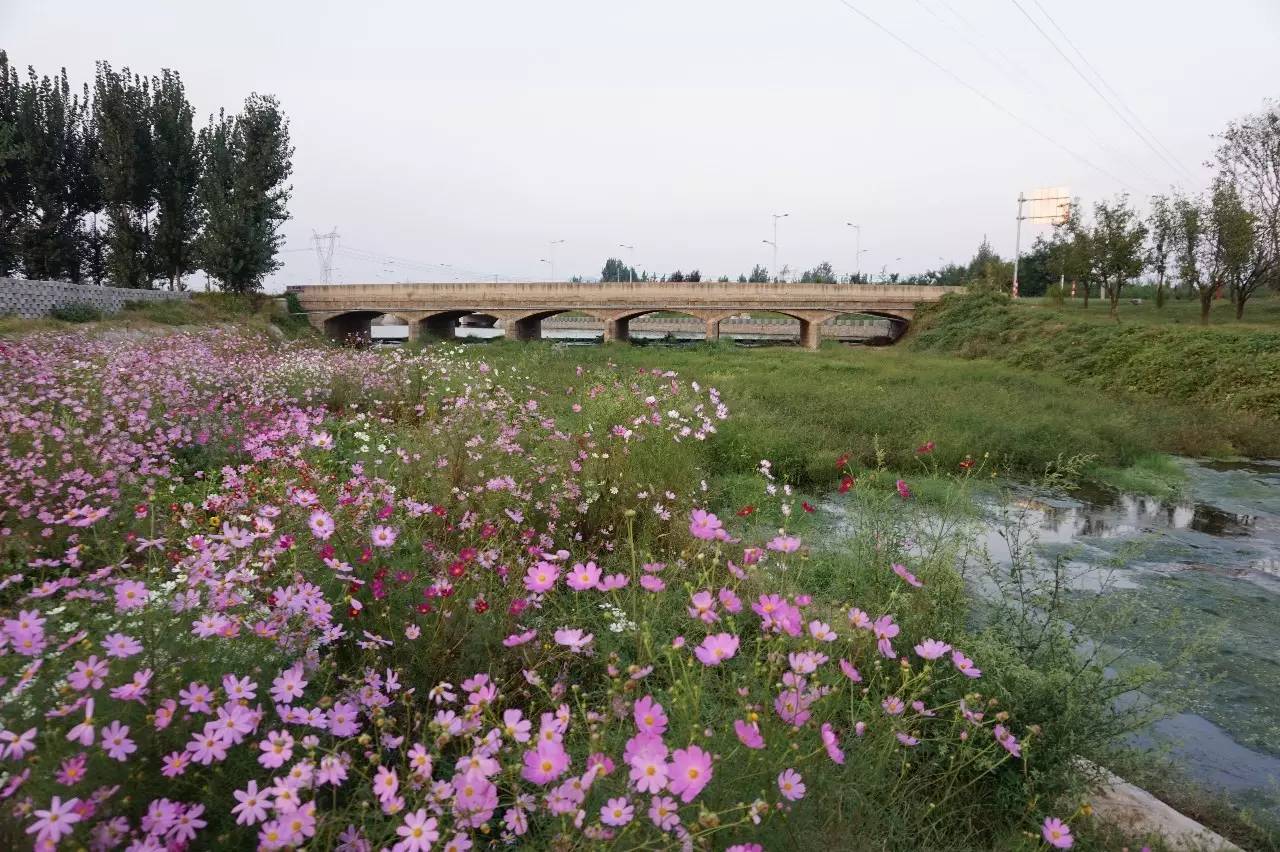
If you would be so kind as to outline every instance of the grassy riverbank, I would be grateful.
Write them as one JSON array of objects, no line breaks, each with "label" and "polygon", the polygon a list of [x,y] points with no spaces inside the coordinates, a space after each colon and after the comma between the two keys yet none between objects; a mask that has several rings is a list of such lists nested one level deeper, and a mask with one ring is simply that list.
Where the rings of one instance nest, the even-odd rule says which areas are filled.
[{"label": "grassy riverbank", "polygon": [[[663,367],[717,387],[732,404],[735,415],[708,448],[710,469],[719,477],[750,473],[762,457],[772,460],[778,472],[802,488],[821,490],[836,485],[835,458],[849,452],[854,464],[868,468],[879,463],[898,473],[920,475],[929,470],[955,471],[967,457],[983,462],[989,476],[1038,477],[1067,458],[1086,455],[1085,475],[1125,488],[1161,495],[1176,487],[1182,474],[1162,453],[1209,455],[1274,452],[1275,437],[1245,422],[1185,404],[1116,396],[1067,378],[983,359],[964,359],[903,346],[881,349],[826,346],[819,355],[789,347],[745,349],[726,344],[684,347],[630,346],[556,348],[551,344],[501,344],[484,346],[495,359],[520,364],[528,374],[563,384],[577,366],[609,361],[638,369]],[[930,441],[935,447],[926,459],[916,451]]]},{"label": "grassy riverbank", "polygon": [[1181,424],[1156,424],[1153,433],[1162,449],[1197,454],[1273,455],[1277,450],[1277,421],[1280,417],[1280,325],[1274,300],[1259,299],[1251,305],[1244,321],[1236,322],[1228,304],[1216,306],[1210,326],[1201,326],[1190,318],[1186,303],[1172,303],[1161,310],[1153,305],[1122,305],[1114,318],[1102,306],[1016,304],[1002,296],[986,295],[949,298],[922,311],[908,344],[917,351],[996,361],[1061,377],[1069,382],[1161,405],[1184,404],[1199,409],[1195,418],[1183,415]]}]

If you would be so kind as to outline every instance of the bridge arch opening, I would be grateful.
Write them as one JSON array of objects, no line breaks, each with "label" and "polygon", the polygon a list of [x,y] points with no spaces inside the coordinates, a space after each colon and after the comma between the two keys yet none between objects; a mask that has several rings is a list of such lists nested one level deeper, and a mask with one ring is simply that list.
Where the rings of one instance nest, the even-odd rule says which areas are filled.
[{"label": "bridge arch opening", "polygon": [[879,345],[890,345],[904,334],[909,323],[907,319],[894,313],[870,310],[838,314],[823,324],[823,337],[837,340],[841,342],[874,346]]},{"label": "bridge arch opening", "polygon": [[718,318],[710,319],[686,312],[662,308],[653,308],[633,312],[613,319],[606,319],[605,341],[646,340],[670,338],[688,340],[706,339],[712,341],[718,339]]}]

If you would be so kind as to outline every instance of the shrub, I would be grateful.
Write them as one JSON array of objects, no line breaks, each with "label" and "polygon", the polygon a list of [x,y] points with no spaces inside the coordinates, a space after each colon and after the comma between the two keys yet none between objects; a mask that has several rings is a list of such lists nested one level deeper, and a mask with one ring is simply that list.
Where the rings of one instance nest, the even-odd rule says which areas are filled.
[{"label": "shrub", "polygon": [[100,309],[85,303],[70,303],[52,308],[48,313],[52,318],[66,322],[77,323],[84,323],[97,321],[104,317]]}]

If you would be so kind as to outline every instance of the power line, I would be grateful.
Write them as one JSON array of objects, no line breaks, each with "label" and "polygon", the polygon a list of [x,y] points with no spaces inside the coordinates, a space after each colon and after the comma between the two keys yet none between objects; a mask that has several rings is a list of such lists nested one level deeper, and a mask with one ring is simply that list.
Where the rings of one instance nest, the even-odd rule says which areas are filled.
[{"label": "power line", "polygon": [[932,58],[883,25],[847,0],[837,0],[844,6],[947,76],[1019,124],[1047,142],[1088,167],[1104,175],[1128,189],[1132,189],[1126,181],[1093,162],[1083,155],[1071,149],[1009,109]]},{"label": "power line", "polygon": [[982,44],[967,35],[952,22],[945,20],[923,0],[917,0],[918,4],[941,24],[948,27],[985,60],[1009,80],[1030,93],[1049,101],[1054,101],[1057,108],[1083,129],[1097,146],[1112,157],[1123,160],[1126,165],[1141,173],[1154,184],[1162,185],[1163,181],[1148,171],[1139,159],[1133,158],[1107,144],[1082,115],[1074,110],[1067,103],[1057,99],[1047,86],[1001,49],[995,39],[983,39],[983,33],[946,0],[937,0],[963,27],[979,39],[988,43],[991,49],[1002,62],[997,62]]},{"label": "power line", "polygon": [[1069,66],[1134,134],[1146,146],[1176,172],[1183,171],[1181,167],[1167,156],[1146,137],[1118,108],[1060,47],[1056,42],[1017,0],[1010,0],[1013,4]]},{"label": "power line", "polygon": [[1124,100],[1114,88],[1108,84],[1105,78],[1080,50],[1043,5],[1037,0],[1032,0],[1051,25],[1063,38],[1072,50],[1093,73],[1119,104],[1152,139],[1157,145],[1171,157],[1187,177],[1192,177],[1173,153],[1163,143],[1157,135],[1150,130],[1136,113],[1126,104]]}]

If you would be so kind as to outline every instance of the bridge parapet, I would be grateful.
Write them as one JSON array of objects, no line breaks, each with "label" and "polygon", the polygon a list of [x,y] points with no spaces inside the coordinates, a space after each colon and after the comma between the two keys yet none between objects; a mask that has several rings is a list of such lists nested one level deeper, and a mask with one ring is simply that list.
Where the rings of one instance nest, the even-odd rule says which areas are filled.
[{"label": "bridge parapet", "polygon": [[368,321],[383,313],[403,317],[416,331],[451,337],[458,319],[471,313],[499,318],[517,339],[537,339],[543,318],[570,311],[580,311],[605,322],[606,339],[626,339],[630,319],[658,311],[673,311],[691,315],[704,321],[708,340],[718,338],[720,321],[739,313],[772,310],[800,321],[802,343],[816,349],[820,338],[817,326],[843,313],[859,313],[891,319],[904,327],[913,317],[916,306],[962,288],[907,285],[822,284],[706,282],[688,283],[645,282],[585,284],[555,282],[525,283],[445,282],[402,284],[307,285],[289,287],[313,323],[337,338],[367,330]]}]

